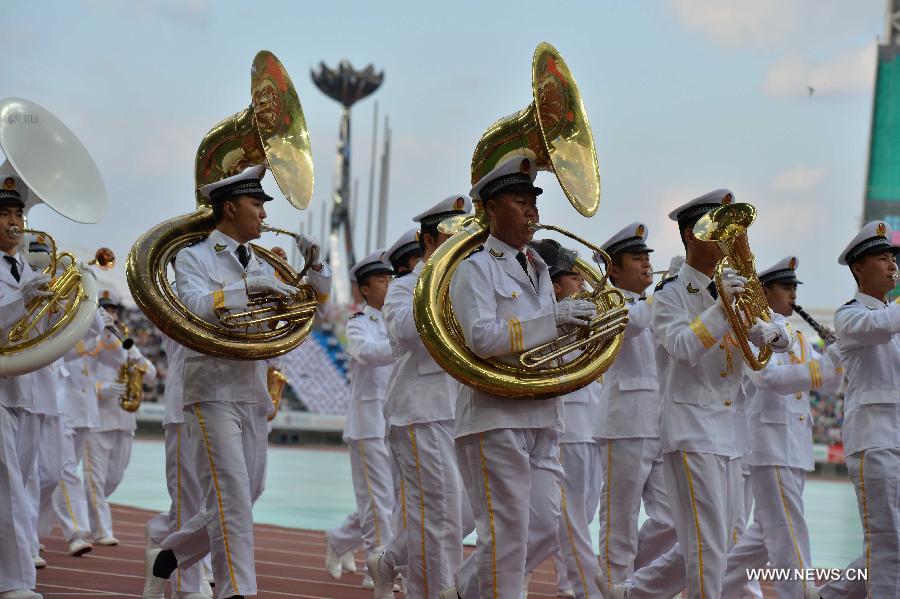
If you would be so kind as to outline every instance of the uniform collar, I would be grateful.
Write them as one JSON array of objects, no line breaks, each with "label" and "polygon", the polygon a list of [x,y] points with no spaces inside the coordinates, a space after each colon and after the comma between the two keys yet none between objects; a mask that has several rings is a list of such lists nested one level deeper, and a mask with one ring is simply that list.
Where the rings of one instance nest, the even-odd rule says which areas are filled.
[{"label": "uniform collar", "polygon": [[[622,288],[614,287],[622,293],[626,300],[631,300],[636,301],[640,299],[640,298],[645,296],[643,294],[639,294]],[[632,301],[628,303],[633,303]]]},{"label": "uniform collar", "polygon": [[410,273],[416,275],[416,279],[418,276],[422,271],[425,265],[426,260],[420,260],[416,265]]},{"label": "uniform collar", "polygon": [[363,308],[362,312],[365,315],[373,318],[373,320],[380,320],[382,314],[381,310],[379,310],[367,304]]},{"label": "uniform collar", "polygon": [[880,309],[884,309],[887,305],[881,300],[861,292],[857,291],[853,298],[868,308],[873,310]]},{"label": "uniform collar", "polygon": [[[240,244],[234,239],[217,229],[213,229],[208,236],[208,240],[214,249],[217,256],[231,257],[240,265],[236,250]],[[250,260],[246,269],[248,271],[254,270],[257,262],[255,254],[252,247],[249,242],[244,246],[248,249]]]},{"label": "uniform collar", "polygon": [[490,234],[484,244],[485,250],[486,248],[493,257],[502,260],[508,258],[514,258],[521,251],[515,248],[491,235]]},{"label": "uniform collar", "polygon": [[16,262],[20,275],[20,281],[17,282],[13,276],[5,257],[10,255],[5,253],[1,253],[4,258],[0,258],[0,279],[4,279],[12,285],[18,287],[23,283],[22,276],[26,269],[24,260],[21,253],[17,251],[12,257]]},{"label": "uniform collar", "polygon": [[683,279],[686,283],[691,282],[695,283],[700,288],[706,288],[711,283],[712,279],[689,265],[685,262],[682,266],[679,272],[679,278]]}]

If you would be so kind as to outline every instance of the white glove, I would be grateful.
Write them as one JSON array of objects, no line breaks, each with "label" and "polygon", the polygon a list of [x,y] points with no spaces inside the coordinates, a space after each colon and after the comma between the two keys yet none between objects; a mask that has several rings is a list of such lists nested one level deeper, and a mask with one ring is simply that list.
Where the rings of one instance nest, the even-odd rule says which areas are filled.
[{"label": "white glove", "polygon": [[842,366],[842,360],[839,347],[837,343],[833,343],[826,346],[823,353],[831,362],[834,368],[838,368]]},{"label": "white glove", "polygon": [[685,262],[685,257],[680,255],[676,255],[671,259],[666,276],[668,278],[676,275],[680,270],[682,266]]},{"label": "white glove", "polygon": [[47,287],[51,280],[50,276],[41,272],[22,285],[21,290],[21,294],[26,305],[31,303],[35,299],[39,297],[44,297],[53,295]]},{"label": "white glove", "polygon": [[309,264],[314,266],[319,263],[320,249],[320,245],[317,239],[309,235],[299,233],[296,239],[296,244],[299,252]]},{"label": "white glove", "polygon": [[246,282],[247,288],[249,292],[255,292],[274,293],[285,297],[289,297],[299,293],[299,289],[283,282],[273,276],[257,276],[255,277],[247,277]]},{"label": "white glove", "polygon": [[99,308],[99,312],[103,323],[103,328],[109,328],[116,329],[116,320],[114,316],[110,314],[107,310],[103,308]]},{"label": "white glove", "polygon": [[117,400],[125,394],[126,390],[126,386],[124,383],[114,382],[106,382],[101,384],[98,390],[99,398],[103,400]]},{"label": "white glove", "polygon": [[143,359],[142,353],[138,350],[136,346],[132,345],[127,351],[128,358],[134,361],[139,361]]},{"label": "white glove", "polygon": [[748,338],[757,348],[761,348],[769,344],[779,336],[780,332],[779,327],[773,323],[767,322],[757,319],[756,323],[748,330]]},{"label": "white glove", "polygon": [[595,263],[599,266],[603,268],[607,267],[606,261],[604,260],[603,255],[598,251],[593,254],[592,258]]},{"label": "white glove", "polygon": [[722,275],[722,287],[729,300],[735,296],[744,292],[747,281],[745,277],[738,275],[736,270],[731,269],[724,269]]},{"label": "white glove", "polygon": [[596,314],[596,306],[591,302],[586,300],[570,299],[565,299],[556,304],[555,310],[556,322],[558,327],[562,327],[566,325],[587,326],[590,324],[591,320]]}]

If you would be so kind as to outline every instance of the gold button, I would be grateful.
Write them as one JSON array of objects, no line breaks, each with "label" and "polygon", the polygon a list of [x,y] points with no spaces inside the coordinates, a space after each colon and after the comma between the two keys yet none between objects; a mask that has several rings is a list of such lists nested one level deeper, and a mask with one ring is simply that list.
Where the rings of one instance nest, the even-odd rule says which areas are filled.
[{"label": "gold button", "polygon": [[518,294],[518,292],[514,291],[511,293],[511,297],[514,299],[517,298]]},{"label": "gold button", "polygon": [[802,414],[800,417],[799,415],[799,420],[802,421],[806,420],[805,419],[805,418]]},{"label": "gold button", "polygon": [[730,407],[732,405],[732,401],[730,400],[726,400],[724,403],[724,404],[726,407]]}]

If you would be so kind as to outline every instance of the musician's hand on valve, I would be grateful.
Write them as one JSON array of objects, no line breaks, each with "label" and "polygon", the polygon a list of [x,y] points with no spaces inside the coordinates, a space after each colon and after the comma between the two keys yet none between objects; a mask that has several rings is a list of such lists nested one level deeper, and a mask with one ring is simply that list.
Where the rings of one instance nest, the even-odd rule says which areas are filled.
[{"label": "musician's hand on valve", "polygon": [[752,344],[758,348],[761,348],[773,342],[779,335],[779,329],[777,325],[757,319],[756,323],[748,329],[748,338]]},{"label": "musician's hand on valve", "polygon": [[681,255],[675,255],[671,260],[668,269],[666,273],[666,277],[672,277],[676,275],[680,270],[682,266],[685,262],[685,257]]},{"label": "musician's hand on valve", "polygon": [[38,297],[44,297],[54,295],[47,287],[51,280],[50,276],[41,272],[22,285],[21,289],[21,293],[24,303],[28,304]]},{"label": "musician's hand on valve", "polygon": [[588,326],[593,318],[596,314],[596,306],[591,302],[586,300],[570,299],[565,299],[556,304],[555,313],[557,326],[561,328],[568,325],[581,326]]},{"label": "musician's hand on valve", "polygon": [[309,262],[314,267],[319,266],[320,249],[320,245],[317,239],[309,235],[299,233],[296,238],[296,243],[298,250],[305,260]]},{"label": "musician's hand on valve", "polygon": [[124,383],[116,382],[104,382],[99,384],[98,389],[98,395],[101,400],[117,400],[125,394],[126,390],[126,386]]},{"label": "musician's hand on valve", "polygon": [[265,293],[273,293],[285,297],[290,297],[299,293],[299,289],[281,281],[273,276],[258,276],[254,277],[248,277],[246,280],[247,290],[252,293],[258,292]]},{"label": "musician's hand on valve", "polygon": [[744,292],[747,281],[747,279],[739,274],[734,269],[724,269],[722,275],[722,285],[724,292],[728,295],[728,299],[732,299],[736,296]]}]

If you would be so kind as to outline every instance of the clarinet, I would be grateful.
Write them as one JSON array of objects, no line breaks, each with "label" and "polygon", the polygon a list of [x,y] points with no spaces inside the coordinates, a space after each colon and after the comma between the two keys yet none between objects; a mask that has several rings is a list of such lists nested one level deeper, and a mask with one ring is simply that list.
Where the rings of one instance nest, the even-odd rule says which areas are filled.
[{"label": "clarinet", "polygon": [[819,323],[801,307],[797,305],[793,305],[792,307],[795,312],[812,327],[824,342],[826,346],[830,345],[836,341],[834,333]]}]

